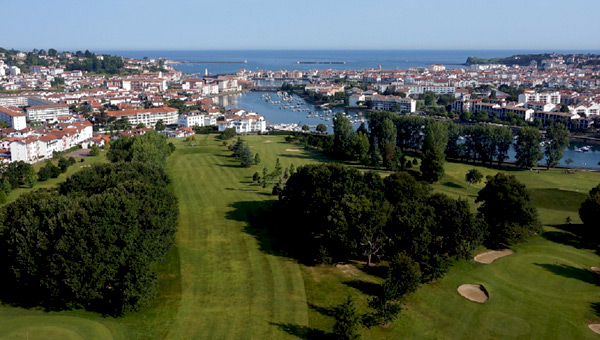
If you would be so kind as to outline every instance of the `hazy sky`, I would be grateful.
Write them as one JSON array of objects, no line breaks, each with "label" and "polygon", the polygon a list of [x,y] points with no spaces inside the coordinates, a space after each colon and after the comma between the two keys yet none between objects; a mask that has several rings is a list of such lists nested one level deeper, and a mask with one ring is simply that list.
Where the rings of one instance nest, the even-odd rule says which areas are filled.
[{"label": "hazy sky", "polygon": [[154,0],[1,0],[0,5],[2,16],[0,23],[0,47],[29,50],[36,48],[66,50],[139,49],[427,49],[600,49],[600,0],[411,0],[368,0],[215,0],[211,1],[185,0],[158,1]]}]

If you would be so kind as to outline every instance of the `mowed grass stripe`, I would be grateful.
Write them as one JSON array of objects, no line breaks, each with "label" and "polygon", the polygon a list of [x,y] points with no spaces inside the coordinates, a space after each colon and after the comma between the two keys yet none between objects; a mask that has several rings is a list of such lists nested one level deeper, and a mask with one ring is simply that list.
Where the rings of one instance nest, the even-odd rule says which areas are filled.
[{"label": "mowed grass stripe", "polygon": [[180,248],[182,275],[182,304],[168,338],[213,339],[268,339],[292,337],[286,333],[282,333],[272,322],[307,324],[306,298],[303,284],[299,265],[284,258],[266,254],[261,251],[255,238],[243,230],[247,225],[246,209],[263,205],[262,201],[272,197],[261,194],[263,189],[248,183],[248,178],[255,171],[262,172],[262,165],[272,170],[275,160],[285,149],[285,145],[274,143],[261,144],[252,139],[253,152],[259,152],[264,160],[262,164],[251,169],[239,169],[237,162],[227,156],[231,153],[211,138],[198,138],[195,147],[185,147],[181,142],[176,144],[179,148],[169,159],[169,172],[173,179],[175,191],[180,199],[181,211],[177,241]]}]

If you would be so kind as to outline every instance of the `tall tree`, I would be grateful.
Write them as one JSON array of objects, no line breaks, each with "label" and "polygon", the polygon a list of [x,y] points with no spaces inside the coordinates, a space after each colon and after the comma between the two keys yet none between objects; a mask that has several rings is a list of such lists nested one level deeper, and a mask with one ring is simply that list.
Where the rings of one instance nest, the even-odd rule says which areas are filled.
[{"label": "tall tree", "polygon": [[369,139],[366,133],[358,132],[354,141],[354,158],[366,166],[369,162],[369,150],[370,148]]},{"label": "tall tree", "polygon": [[426,126],[426,134],[422,149],[423,155],[421,166],[421,170],[423,178],[430,183],[438,181],[443,176],[444,172],[445,152],[448,140],[448,135],[446,127],[443,123],[432,121]]},{"label": "tall tree", "polygon": [[546,146],[544,152],[547,159],[547,168],[553,167],[559,164],[560,159],[562,159],[564,150],[569,143],[569,132],[565,125],[558,123],[554,123],[548,127],[546,135]]},{"label": "tall tree", "polygon": [[351,158],[352,154],[352,149],[354,137],[354,131],[352,125],[347,117],[342,113],[338,112],[334,119],[334,144],[333,146],[334,156],[339,159],[346,159]]},{"label": "tall tree", "polygon": [[531,168],[537,165],[538,161],[542,159],[543,155],[541,151],[541,135],[538,129],[530,127],[523,127],[518,134],[518,138],[514,146],[516,154],[515,156],[517,165],[524,168]]},{"label": "tall tree", "polygon": [[502,173],[498,173],[493,177],[489,177],[485,186],[478,194],[476,201],[482,203],[478,209],[483,218],[488,225],[489,235],[486,241],[487,245],[493,248],[497,248],[507,246],[531,234],[540,230],[537,211],[532,204],[530,194],[525,185],[520,182],[512,175],[507,175]]},{"label": "tall tree", "polygon": [[600,184],[595,187],[591,189],[586,200],[582,204],[579,210],[580,217],[584,224],[585,230],[584,234],[590,237],[591,240],[597,244],[598,244],[597,238],[600,234],[600,227],[598,223],[598,218],[600,215]]},{"label": "tall tree", "polygon": [[248,144],[247,143],[244,147],[240,156],[241,166],[245,168],[247,168],[251,167],[254,163],[254,158],[252,153]]}]

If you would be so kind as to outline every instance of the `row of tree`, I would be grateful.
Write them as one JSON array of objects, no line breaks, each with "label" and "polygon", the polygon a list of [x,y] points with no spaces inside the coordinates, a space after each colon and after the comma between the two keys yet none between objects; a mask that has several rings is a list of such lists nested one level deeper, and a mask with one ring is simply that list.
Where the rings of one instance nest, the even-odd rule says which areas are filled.
[{"label": "row of tree", "polygon": [[[421,171],[425,180],[432,182],[437,181],[443,174],[445,159],[479,162],[483,164],[491,164],[495,162],[500,165],[507,160],[510,147],[513,146],[517,165],[524,168],[531,168],[545,157],[547,166],[552,167],[557,165],[562,157],[563,151],[568,144],[568,130],[563,124],[553,124],[546,130],[546,140],[542,142],[542,136],[538,129],[527,127],[521,128],[513,139],[512,129],[503,126],[485,125],[475,125],[463,126],[450,122],[442,122],[429,118],[414,116],[400,116],[387,112],[374,112],[369,114],[369,130],[362,124],[355,132],[350,122],[343,114],[338,113],[334,120],[334,136],[329,141],[316,137],[307,141],[319,144],[335,158],[345,160],[356,160],[366,165],[377,166],[383,165],[387,169],[394,170],[405,169],[407,164],[405,152],[420,152],[422,156]],[[542,143],[546,144],[542,152]]]}]

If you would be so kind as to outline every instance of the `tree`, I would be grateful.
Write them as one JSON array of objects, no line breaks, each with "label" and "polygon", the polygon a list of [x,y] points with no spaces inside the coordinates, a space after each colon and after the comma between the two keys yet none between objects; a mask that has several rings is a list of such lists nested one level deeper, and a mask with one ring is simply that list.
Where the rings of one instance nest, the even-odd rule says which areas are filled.
[{"label": "tree", "polygon": [[598,216],[600,216],[600,184],[595,187],[591,189],[586,200],[582,204],[579,210],[580,217],[584,224],[585,229],[584,234],[592,239],[596,244],[598,243],[597,238],[600,234],[600,228],[598,224]]},{"label": "tree", "polygon": [[360,316],[352,298],[348,295],[346,301],[334,308],[334,313],[335,323],[333,328],[336,339],[345,340],[351,340],[360,339]]},{"label": "tree", "polygon": [[241,155],[244,150],[244,142],[239,136],[235,144],[233,145],[232,150],[232,156],[235,157],[241,157]]},{"label": "tree", "polygon": [[37,175],[33,166],[32,165],[22,161],[16,161],[8,164],[3,167],[2,172],[3,184],[5,181],[9,183],[11,190],[23,185],[29,187],[36,183]]},{"label": "tree", "polygon": [[166,174],[152,165],[116,163],[100,165],[85,169],[72,176],[57,188],[38,190],[21,196],[13,203],[5,207],[0,222],[5,228],[0,236],[0,247],[3,260],[0,266],[4,281],[21,302],[59,309],[80,306],[112,315],[120,315],[128,311],[136,310],[150,302],[154,295],[157,284],[153,268],[168,253],[173,242],[177,217],[177,202],[175,196],[167,189]]},{"label": "tree", "polygon": [[262,173],[261,182],[262,188],[266,188],[269,178],[268,171],[266,167],[264,167]]},{"label": "tree", "polygon": [[480,172],[476,169],[470,169],[465,176],[465,180],[469,183],[469,187],[471,184],[475,184],[480,183],[483,177],[482,173]]},{"label": "tree", "polygon": [[295,173],[296,169],[293,163],[291,165],[290,163],[289,170],[290,175],[293,175]]},{"label": "tree", "polygon": [[381,162],[381,155],[378,144],[379,145],[377,137],[374,137],[373,141],[370,146],[369,155],[369,163],[371,166],[378,167]]},{"label": "tree", "polygon": [[301,127],[302,131],[306,131],[305,132],[310,130],[310,127],[307,125],[305,124]]},{"label": "tree", "polygon": [[235,128],[227,128],[223,130],[220,136],[220,137],[222,140],[226,140],[231,138],[235,136],[237,134]]},{"label": "tree", "polygon": [[531,168],[537,165],[537,162],[542,159],[543,156],[540,145],[541,141],[541,135],[538,129],[530,127],[524,127],[519,131],[517,140],[515,143],[514,147],[516,154],[515,156],[517,165],[524,168]]},{"label": "tree", "polygon": [[172,151],[167,142],[167,136],[150,131],[142,135],[137,135],[132,137],[122,136],[115,140],[111,141],[109,150],[106,155],[107,159],[112,162],[129,162],[136,161],[146,163],[150,163],[162,167],[166,166],[166,159]]},{"label": "tree", "polygon": [[546,147],[544,153],[547,159],[547,168],[553,167],[559,164],[560,159],[562,159],[563,154],[564,150],[569,143],[569,132],[565,125],[558,123],[554,123],[547,128],[546,139]]},{"label": "tree", "polygon": [[260,164],[261,160],[261,159],[258,153],[256,153],[254,157],[254,164],[256,165]]},{"label": "tree", "polygon": [[393,257],[390,261],[388,272],[388,277],[389,283],[395,286],[396,298],[415,292],[421,281],[421,272],[419,266],[419,264],[412,259],[405,253],[400,253]]},{"label": "tree", "polygon": [[506,175],[502,173],[498,173],[492,177],[488,177],[485,187],[479,191],[476,201],[476,203],[482,203],[478,209],[479,212],[488,226],[489,235],[486,241],[488,246],[496,249],[507,246],[522,239],[527,236],[540,231],[540,226],[537,211],[532,204],[530,194],[525,185],[521,183],[512,175]]},{"label": "tree", "polygon": [[155,126],[155,130],[158,131],[164,131],[166,129],[166,125],[165,127],[164,123],[162,119],[160,120],[158,120]]},{"label": "tree", "polygon": [[375,310],[374,321],[384,326],[396,319],[401,311],[401,304],[397,297],[399,296],[398,292],[398,288],[389,277],[384,281],[376,295],[368,300],[369,307]]},{"label": "tree", "polygon": [[245,168],[249,168],[250,167],[254,164],[254,158],[251,151],[250,150],[249,146],[246,144],[242,151],[241,156],[240,154],[241,162],[241,166]]},{"label": "tree", "polygon": [[90,151],[90,156],[98,156],[100,152],[100,148],[95,144],[91,146]]},{"label": "tree", "polygon": [[354,137],[354,131],[352,125],[347,117],[342,113],[338,112],[334,119],[334,143],[333,148],[334,156],[339,159],[346,159],[351,158],[352,154],[352,148]]},{"label": "tree", "polygon": [[445,152],[448,140],[448,136],[446,126],[442,123],[433,121],[427,124],[425,132],[426,134],[422,149],[423,155],[420,169],[422,173],[423,179],[431,183],[438,181],[444,174]]},{"label": "tree", "polygon": [[275,168],[273,172],[273,177],[280,177],[282,174],[282,167],[279,158],[277,158],[276,161]]},{"label": "tree", "polygon": [[321,133],[325,133],[327,130],[327,126],[324,124],[321,123],[317,125],[316,130],[317,132]]},{"label": "tree", "polygon": [[354,158],[358,160],[361,164],[368,165],[369,163],[369,153],[370,145],[369,140],[367,134],[358,131],[354,140]]},{"label": "tree", "polygon": [[254,173],[252,178],[253,182],[260,182],[261,177],[260,176],[258,172],[256,172]]}]

